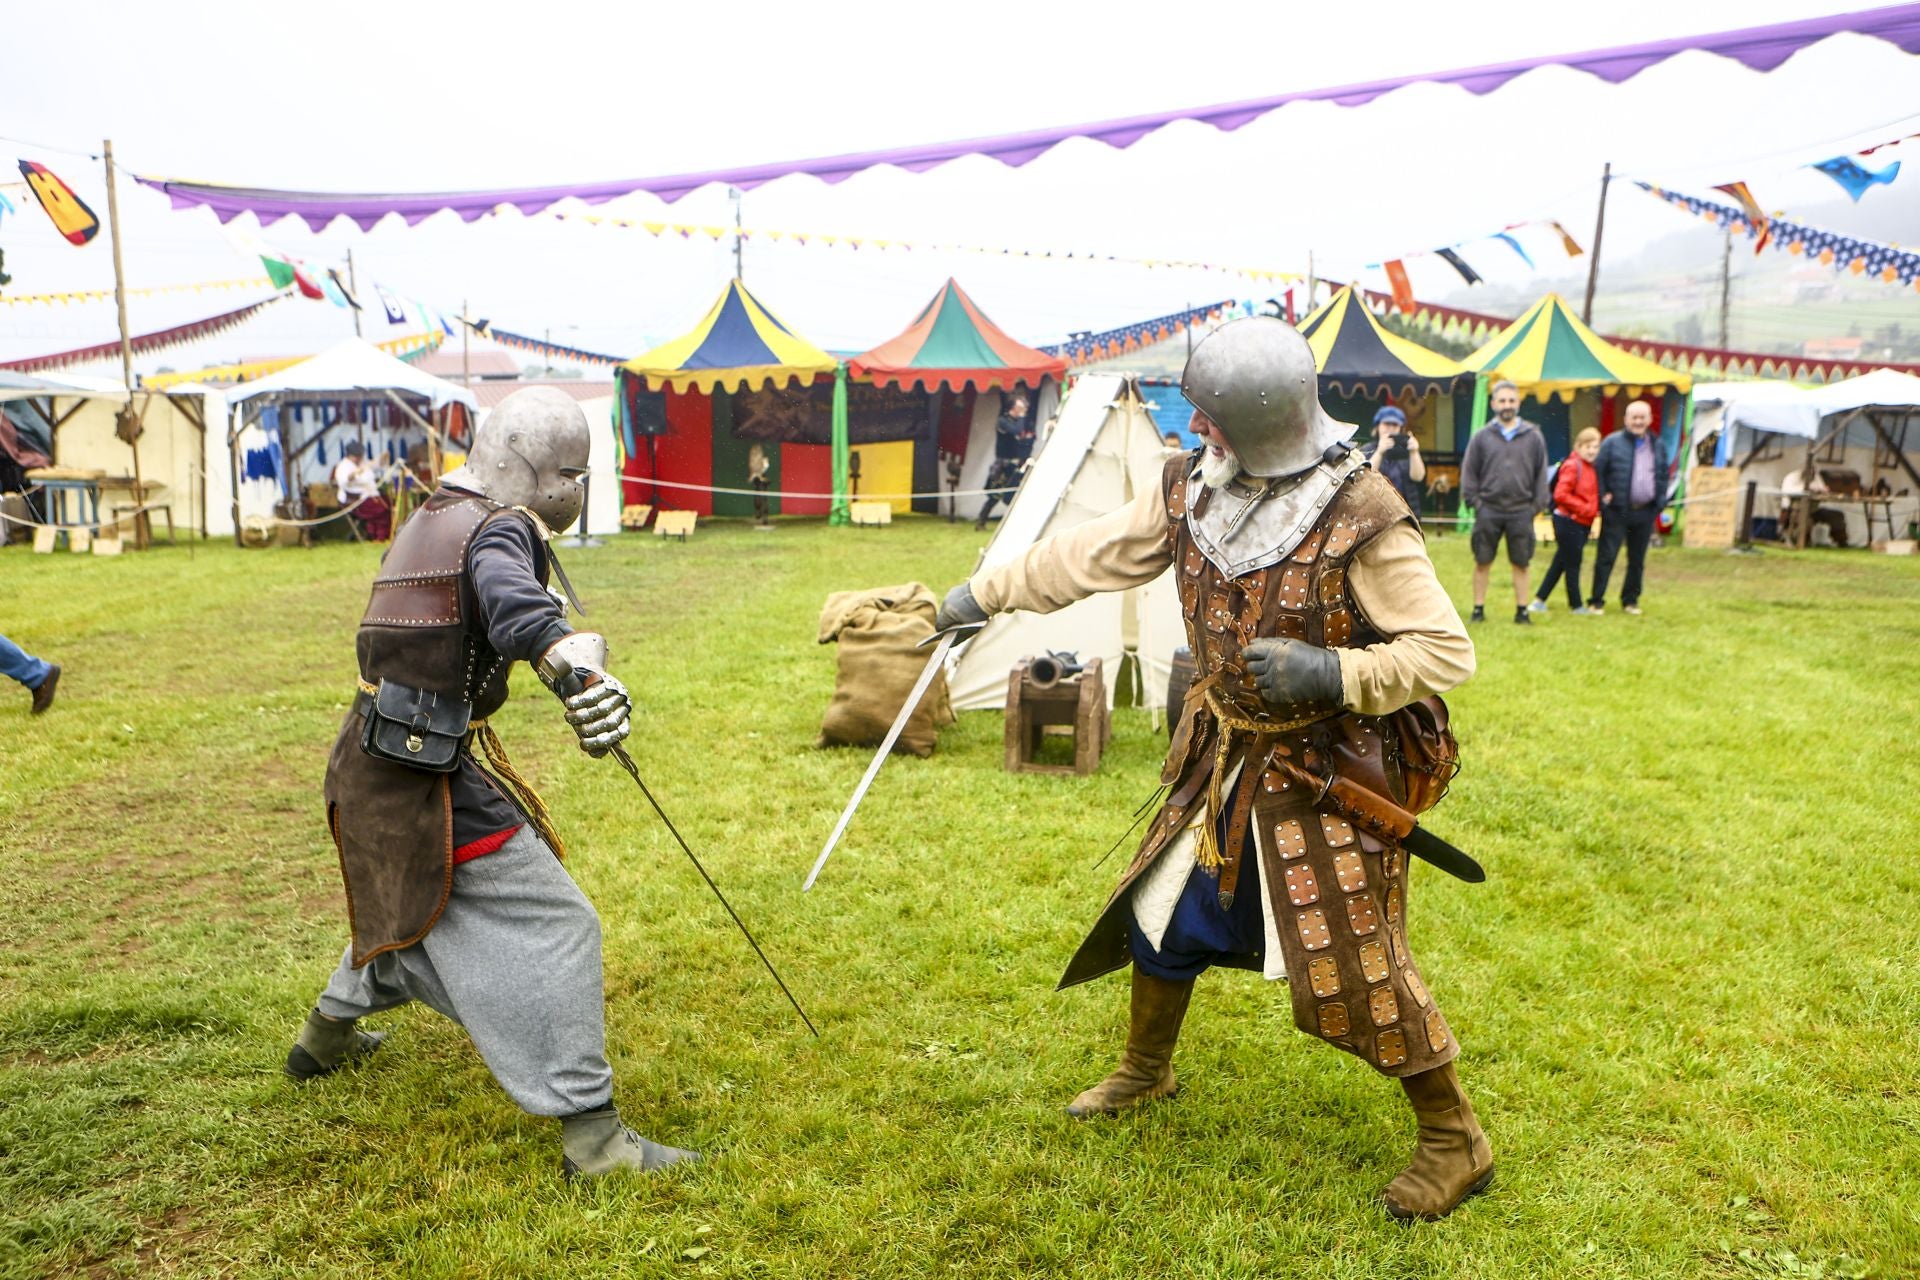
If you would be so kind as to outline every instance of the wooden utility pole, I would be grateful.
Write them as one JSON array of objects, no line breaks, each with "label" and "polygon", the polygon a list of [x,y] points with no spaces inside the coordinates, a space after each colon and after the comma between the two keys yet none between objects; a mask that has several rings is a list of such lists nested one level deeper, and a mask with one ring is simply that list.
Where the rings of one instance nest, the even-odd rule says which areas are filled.
[{"label": "wooden utility pole", "polygon": [[349,288],[353,296],[350,300],[354,305],[350,307],[357,338],[363,336],[361,312],[358,302],[359,293],[352,251],[348,247],[346,258],[349,275]]},{"label": "wooden utility pole", "polygon": [[735,275],[736,280],[744,280],[743,268],[742,193],[738,188],[729,188],[735,215],[734,241]]},{"label": "wooden utility pole", "polygon": [[472,328],[468,301],[463,298],[462,307],[462,370],[463,386],[470,388],[471,383],[470,364],[470,336]]},{"label": "wooden utility pole", "polygon": [[1305,314],[1310,314],[1313,309],[1317,284],[1313,250],[1308,251],[1308,266],[1305,305]]},{"label": "wooden utility pole", "polygon": [[[137,440],[142,428],[139,417],[133,410],[132,401],[134,382],[131,366],[131,342],[127,311],[120,218],[117,207],[117,192],[111,139],[103,140],[103,157],[105,166],[109,217],[123,375],[128,400],[120,415],[117,432],[131,447],[133,474],[133,496],[136,508],[143,507],[145,495]],[[136,548],[145,549],[148,523],[144,511],[135,510],[134,529]]]},{"label": "wooden utility pole", "polygon": [[1719,346],[1723,351],[1730,349],[1730,269],[1732,244],[1731,229],[1723,229],[1723,256],[1720,285],[1719,328]]},{"label": "wooden utility pole", "polygon": [[1591,325],[1593,305],[1601,256],[1605,211],[1610,178],[1611,164],[1607,161],[1603,169],[1593,243],[1590,252],[1589,274],[1582,314],[1583,323]]}]

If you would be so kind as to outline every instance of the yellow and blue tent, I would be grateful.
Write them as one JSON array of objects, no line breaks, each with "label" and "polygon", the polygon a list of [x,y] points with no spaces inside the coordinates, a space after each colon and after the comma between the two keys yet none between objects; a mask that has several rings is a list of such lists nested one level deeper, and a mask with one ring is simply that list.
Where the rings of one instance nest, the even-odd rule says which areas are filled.
[{"label": "yellow and blue tent", "polygon": [[839,363],[833,356],[793,332],[757,300],[739,279],[731,280],[697,325],[681,336],[623,363],[619,368],[644,381],[648,390],[711,394],[717,388],[730,391],[809,385],[818,379],[834,375]]},{"label": "yellow and blue tent", "polygon": [[1471,371],[1512,381],[1522,394],[1543,402],[1553,396],[1569,402],[1577,391],[1593,389],[1605,394],[1671,390],[1683,395],[1691,391],[1691,375],[1669,369],[1607,342],[1581,321],[1558,294],[1548,293],[1522,316],[1461,362]]},{"label": "yellow and blue tent", "polygon": [[1344,286],[1299,326],[1314,355],[1321,391],[1357,398],[1404,399],[1452,392],[1473,380],[1475,372],[1454,360],[1385,329],[1350,286]]}]

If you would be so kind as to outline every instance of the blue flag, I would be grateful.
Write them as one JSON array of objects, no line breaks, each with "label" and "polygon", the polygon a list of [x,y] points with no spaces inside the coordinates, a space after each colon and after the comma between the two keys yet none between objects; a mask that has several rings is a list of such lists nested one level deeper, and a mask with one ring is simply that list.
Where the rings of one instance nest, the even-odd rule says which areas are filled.
[{"label": "blue flag", "polygon": [[1902,162],[1896,161],[1879,171],[1869,170],[1851,157],[1842,155],[1809,166],[1827,175],[1843,188],[1854,202],[1858,202],[1867,189],[1874,185],[1891,184],[1899,173]]}]

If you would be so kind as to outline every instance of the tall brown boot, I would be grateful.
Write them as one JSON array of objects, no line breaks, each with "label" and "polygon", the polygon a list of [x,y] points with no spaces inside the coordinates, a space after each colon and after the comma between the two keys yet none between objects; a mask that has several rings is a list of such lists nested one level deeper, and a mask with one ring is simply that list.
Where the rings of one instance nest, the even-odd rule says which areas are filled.
[{"label": "tall brown boot", "polygon": [[1146,974],[1135,965],[1132,976],[1130,1030],[1120,1063],[1106,1079],[1077,1096],[1065,1109],[1076,1120],[1115,1113],[1140,1103],[1173,1096],[1179,1089],[1170,1060],[1194,985],[1193,980],[1171,981]]},{"label": "tall brown boot", "polygon": [[1433,1220],[1446,1216],[1465,1199],[1488,1188],[1495,1171],[1490,1145],[1460,1084],[1453,1063],[1400,1079],[1419,1122],[1417,1149],[1410,1164],[1384,1191],[1385,1206],[1393,1218]]}]

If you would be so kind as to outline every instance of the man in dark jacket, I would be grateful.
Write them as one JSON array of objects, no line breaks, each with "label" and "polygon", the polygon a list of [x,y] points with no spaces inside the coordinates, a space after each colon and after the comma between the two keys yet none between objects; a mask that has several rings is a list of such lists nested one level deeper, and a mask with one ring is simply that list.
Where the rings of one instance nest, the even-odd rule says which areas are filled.
[{"label": "man in dark jacket", "polygon": [[1495,419],[1473,434],[1464,455],[1461,471],[1462,500],[1476,512],[1470,541],[1475,561],[1471,622],[1483,622],[1492,565],[1502,538],[1506,540],[1515,596],[1515,623],[1529,624],[1530,563],[1535,546],[1533,517],[1549,507],[1545,442],[1536,425],[1517,416],[1521,397],[1512,381],[1496,381],[1490,396]]},{"label": "man in dark jacket", "polygon": [[1589,609],[1596,614],[1603,613],[1608,583],[1623,541],[1626,546],[1628,564],[1620,596],[1625,613],[1639,615],[1645,557],[1658,513],[1667,504],[1666,469],[1650,431],[1653,415],[1650,403],[1636,399],[1625,410],[1625,429],[1605,439],[1595,463],[1601,495],[1601,525]]}]

